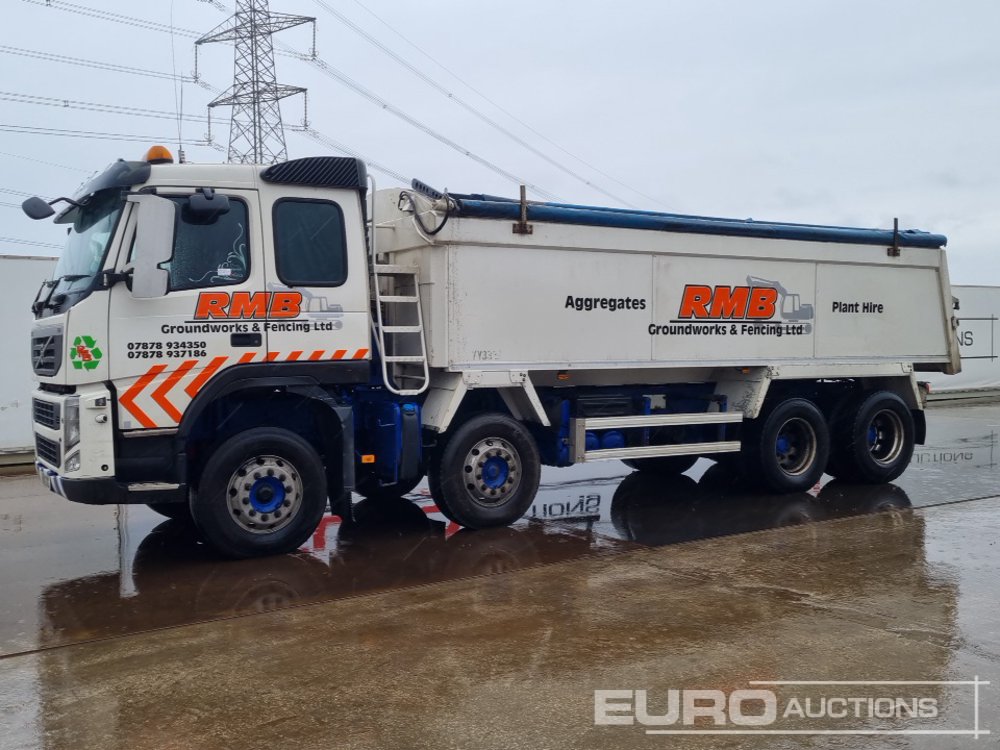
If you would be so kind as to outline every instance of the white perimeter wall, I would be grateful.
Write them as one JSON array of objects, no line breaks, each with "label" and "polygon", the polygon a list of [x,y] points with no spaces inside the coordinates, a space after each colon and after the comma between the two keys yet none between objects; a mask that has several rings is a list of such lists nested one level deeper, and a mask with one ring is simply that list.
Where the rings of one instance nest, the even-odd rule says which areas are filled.
[{"label": "white perimeter wall", "polygon": [[30,361],[30,333],[33,318],[30,307],[42,282],[51,277],[55,266],[56,258],[0,255],[0,320],[7,345],[0,371],[0,453],[33,449],[33,439],[30,394],[34,387],[34,379]]},{"label": "white perimeter wall", "polygon": [[962,395],[985,395],[983,391],[1000,390],[1000,287],[974,286],[952,286],[952,294],[960,300],[960,308],[956,314],[960,321],[958,334],[962,359],[962,373],[952,376],[938,374],[918,373],[918,379],[930,381],[932,397],[948,394],[958,397]]}]

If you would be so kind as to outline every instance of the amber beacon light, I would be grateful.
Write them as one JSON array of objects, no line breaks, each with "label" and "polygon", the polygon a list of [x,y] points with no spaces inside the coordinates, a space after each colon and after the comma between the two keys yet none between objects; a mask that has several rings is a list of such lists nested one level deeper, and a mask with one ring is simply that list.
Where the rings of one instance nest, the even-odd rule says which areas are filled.
[{"label": "amber beacon light", "polygon": [[174,159],[172,154],[169,149],[161,145],[154,145],[146,153],[144,160],[151,164],[161,164],[174,163]]}]

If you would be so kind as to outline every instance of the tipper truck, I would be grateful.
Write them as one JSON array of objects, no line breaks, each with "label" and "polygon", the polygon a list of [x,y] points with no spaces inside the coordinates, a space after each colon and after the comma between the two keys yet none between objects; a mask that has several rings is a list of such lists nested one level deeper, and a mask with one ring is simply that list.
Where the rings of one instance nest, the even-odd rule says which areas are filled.
[{"label": "tipper truck", "polygon": [[542,467],[614,459],[655,475],[685,472],[700,456],[727,462],[777,493],[810,489],[824,472],[858,482],[886,482],[902,473],[927,429],[918,372],[957,372],[960,365],[943,236],[912,230],[880,230],[729,219],[552,203],[438,192],[416,180],[408,189],[376,190],[361,161],[338,157],[303,158],[268,166],[175,164],[168,150],[156,146],[140,161],[118,161],[67,199],[25,201],[26,214],[65,226],[69,238],[54,275],[36,296],[30,356],[39,384],[32,401],[38,473],[47,487],[71,501],[95,504],[144,503],[167,516],[193,519],[203,538],[225,555],[239,557],[292,551],[312,533],[328,508],[348,514],[353,491],[369,498],[405,495],[426,476],[436,504],[454,522],[472,528],[511,524],[531,506]]}]

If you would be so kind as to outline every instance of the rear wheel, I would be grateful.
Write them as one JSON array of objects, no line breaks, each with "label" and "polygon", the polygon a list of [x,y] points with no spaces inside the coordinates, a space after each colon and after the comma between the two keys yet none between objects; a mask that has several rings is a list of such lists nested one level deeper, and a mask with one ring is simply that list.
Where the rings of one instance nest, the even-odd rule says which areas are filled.
[{"label": "rear wheel", "polygon": [[225,555],[238,558],[291,552],[301,546],[315,530],[327,507],[327,481],[321,458],[308,442],[290,431],[276,428],[257,428],[240,433],[223,443],[211,456],[205,466],[199,491],[191,498],[191,512],[199,529],[210,544]]},{"label": "rear wheel", "polygon": [[822,413],[813,403],[805,399],[793,398],[779,403],[751,427],[744,443],[748,467],[757,467],[762,483],[771,490],[782,493],[807,491],[812,488],[821,477],[827,464],[830,447],[829,431]]},{"label": "rear wheel", "polygon": [[540,478],[540,459],[534,440],[519,422],[501,414],[484,414],[473,418],[456,429],[440,450],[436,451],[429,475],[429,485],[439,508],[448,518],[463,526],[477,528],[508,525],[519,519],[528,509],[536,494]]},{"label": "rear wheel", "polygon": [[831,473],[843,480],[874,484],[892,481],[904,472],[911,460],[915,441],[915,431],[912,413],[899,396],[886,390],[860,396],[836,416],[831,426],[834,440],[834,459],[831,463]]}]

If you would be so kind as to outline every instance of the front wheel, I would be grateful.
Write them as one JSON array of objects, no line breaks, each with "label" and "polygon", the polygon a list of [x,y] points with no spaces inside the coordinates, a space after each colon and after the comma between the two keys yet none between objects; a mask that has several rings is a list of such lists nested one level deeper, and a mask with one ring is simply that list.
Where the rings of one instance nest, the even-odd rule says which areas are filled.
[{"label": "front wheel", "polygon": [[291,552],[303,544],[318,526],[327,506],[327,482],[322,460],[310,444],[294,433],[280,428],[256,428],[235,435],[217,448],[203,468],[201,485],[191,500],[191,512],[196,524],[208,543],[228,557],[241,558]]},{"label": "front wheel", "polygon": [[784,493],[809,491],[821,477],[827,464],[830,448],[829,431],[824,417],[816,405],[806,399],[792,398],[778,404],[752,427],[745,443],[749,455],[748,468],[757,467],[764,485],[775,492]]},{"label": "front wheel", "polygon": [[520,518],[529,508],[536,495],[540,479],[540,460],[536,444],[531,436],[519,422],[503,414],[484,414],[475,417],[458,427],[435,456],[429,477],[430,487],[439,508],[448,518],[465,527],[480,528],[509,525]]}]

